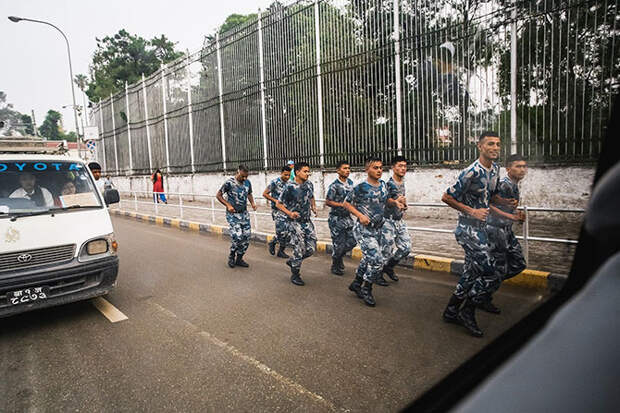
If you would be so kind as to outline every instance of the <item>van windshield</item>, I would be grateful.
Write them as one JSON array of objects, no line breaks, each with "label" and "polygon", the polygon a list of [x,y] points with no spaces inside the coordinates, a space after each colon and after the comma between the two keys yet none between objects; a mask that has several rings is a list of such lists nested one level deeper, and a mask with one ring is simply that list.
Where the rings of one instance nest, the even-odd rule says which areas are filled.
[{"label": "van windshield", "polygon": [[76,162],[64,161],[0,161],[0,217],[19,215],[24,214],[43,213],[65,209],[93,208],[102,207],[100,199],[96,192],[95,185],[84,164]]}]

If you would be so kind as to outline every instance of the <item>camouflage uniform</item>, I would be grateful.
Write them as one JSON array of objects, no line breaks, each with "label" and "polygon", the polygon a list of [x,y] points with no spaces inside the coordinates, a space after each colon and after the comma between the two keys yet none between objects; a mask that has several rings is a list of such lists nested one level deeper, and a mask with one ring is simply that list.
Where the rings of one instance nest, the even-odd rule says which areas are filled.
[{"label": "camouflage uniform", "polygon": [[247,211],[247,203],[248,197],[252,192],[252,187],[250,181],[246,179],[242,184],[236,178],[232,177],[221,186],[220,190],[222,194],[235,210],[235,213],[226,212],[226,219],[229,225],[230,236],[232,240],[230,250],[231,254],[235,254],[243,255],[246,251],[249,245],[251,229],[249,213]]},{"label": "camouflage uniform", "polygon": [[[500,282],[515,276],[526,268],[526,264],[521,247],[512,229],[513,221],[495,214],[491,213],[487,221],[487,225],[486,229],[491,247],[491,254],[495,263],[496,272]],[[499,196],[505,199],[514,199],[519,200],[519,190],[518,185],[507,176],[499,181],[497,192]],[[514,214],[517,209],[506,205],[493,205],[497,208],[510,214]]]},{"label": "camouflage uniform", "polygon": [[287,216],[287,225],[290,236],[289,243],[293,249],[292,257],[287,262],[292,269],[299,269],[303,259],[307,258],[315,252],[317,241],[314,225],[310,219],[311,201],[314,198],[313,185],[309,180],[300,185],[295,182],[288,182],[278,199],[289,211],[299,213],[300,217],[294,220]]},{"label": "camouflage uniform", "polygon": [[[352,250],[356,245],[356,241],[352,231],[354,224],[353,219],[348,211],[342,207],[331,207],[328,219],[328,223],[331,235],[333,248],[332,252],[332,256],[336,258],[344,256],[348,252]],[[328,188],[326,199],[336,202],[341,203],[345,200],[347,196],[353,189],[353,181],[349,179],[344,183],[339,179],[336,179]]]},{"label": "camouflage uniform", "polygon": [[[404,212],[397,207],[386,205],[385,210],[385,221],[382,232],[387,244],[386,248],[389,252],[389,256],[395,263],[408,256],[411,250],[411,239],[405,223],[402,219]],[[405,196],[405,184],[404,179],[399,185],[392,177],[387,181],[388,198],[392,199],[396,199],[401,196]],[[393,250],[395,245],[396,251]]]},{"label": "camouflage uniform", "polygon": [[[275,224],[276,240],[282,248],[286,246],[289,238],[288,230],[287,215],[280,211],[277,207],[275,202],[271,202],[272,214],[272,218]],[[279,177],[270,182],[267,188],[268,188],[272,197],[278,200],[287,183]]]},{"label": "camouflage uniform", "polygon": [[[498,288],[500,281],[496,274],[485,222],[477,220],[460,212],[458,223],[454,233],[456,240],[465,251],[465,261],[462,275],[457,284],[454,295],[460,299],[469,298],[476,304],[484,302],[490,294]],[[495,194],[499,178],[499,166],[494,162],[489,171],[477,160],[459,174],[457,182],[451,187],[446,192],[456,200],[474,209],[489,208],[490,199]]]},{"label": "camouflage uniform", "polygon": [[357,275],[363,277],[364,281],[371,283],[375,281],[381,274],[382,269],[388,255],[388,247],[382,234],[382,228],[384,221],[385,204],[387,199],[388,193],[386,185],[384,181],[380,180],[378,186],[374,186],[365,181],[354,187],[353,191],[348,194],[346,201],[352,205],[361,213],[367,216],[370,220],[370,225],[364,226],[358,221],[354,224],[353,233],[362,250],[363,256],[358,268]]}]

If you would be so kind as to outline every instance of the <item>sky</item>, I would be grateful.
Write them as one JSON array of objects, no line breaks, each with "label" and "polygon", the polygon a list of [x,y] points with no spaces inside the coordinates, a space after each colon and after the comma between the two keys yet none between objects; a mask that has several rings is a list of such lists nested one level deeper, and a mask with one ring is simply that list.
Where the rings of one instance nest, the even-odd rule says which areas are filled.
[{"label": "sky", "polygon": [[[177,43],[177,49],[194,51],[199,49],[206,34],[211,34],[232,13],[244,14],[255,13],[260,8],[265,9],[272,0],[229,0],[225,1],[153,0],[111,0],[95,2],[72,0],[27,0],[15,1],[1,0],[0,5],[0,90],[7,94],[7,101],[13,104],[16,111],[29,114],[34,110],[37,125],[42,124],[48,109],[58,110],[63,116],[63,125],[66,130],[76,130],[72,108],[63,106],[72,104],[68,60],[65,42],[59,32],[46,25],[28,22],[13,23],[6,17],[15,16],[47,21],[59,27],[69,39],[74,74],[88,74],[88,66],[96,47],[95,39],[114,34],[123,28],[146,39],[162,34]],[[82,106],[82,92],[76,87],[76,104]]]}]

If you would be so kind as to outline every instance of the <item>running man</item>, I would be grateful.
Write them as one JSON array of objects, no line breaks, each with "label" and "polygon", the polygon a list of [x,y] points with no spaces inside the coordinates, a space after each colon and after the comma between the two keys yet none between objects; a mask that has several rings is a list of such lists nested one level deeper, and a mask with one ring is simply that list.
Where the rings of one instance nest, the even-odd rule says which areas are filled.
[{"label": "running man", "polygon": [[263,197],[271,201],[272,214],[272,218],[275,224],[275,233],[276,235],[273,240],[268,243],[269,251],[271,255],[276,255],[276,244],[279,244],[277,256],[281,258],[289,258],[289,256],[284,252],[288,241],[288,233],[287,218],[285,214],[277,208],[277,201],[284,188],[288,182],[291,174],[291,169],[288,165],[281,168],[281,175],[270,182],[263,193]]},{"label": "running man", "polygon": [[[404,177],[407,171],[407,161],[405,157],[401,156],[395,156],[392,161],[392,166],[393,176],[387,181],[388,195],[388,204],[385,210],[385,221],[382,232],[387,244],[387,250],[389,254],[388,260],[382,269],[394,282],[398,281],[398,277],[394,272],[394,268],[400,260],[408,256],[411,250],[411,239],[406,224],[402,218],[407,206]],[[388,283],[382,277],[381,279],[384,283]]]},{"label": "running man", "polygon": [[296,285],[301,286],[306,285],[300,276],[300,268],[303,260],[313,255],[316,249],[317,239],[314,225],[311,220],[310,210],[317,216],[313,184],[308,180],[310,173],[310,168],[308,163],[304,162],[295,163],[294,171],[295,175],[295,181],[288,183],[280,195],[276,205],[280,210],[286,214],[290,237],[289,242],[293,249],[292,253],[292,257],[287,260],[287,264],[291,269],[291,282]]},{"label": "running man", "polygon": [[382,228],[384,221],[385,206],[388,196],[387,187],[381,179],[383,168],[382,161],[378,158],[369,158],[364,165],[367,173],[367,179],[355,186],[353,190],[348,195],[343,206],[358,219],[354,225],[353,234],[362,251],[363,256],[358,267],[355,278],[349,286],[349,290],[355,292],[358,297],[362,299],[366,305],[374,307],[376,303],[372,293],[372,285],[381,275],[387,253],[386,244],[382,234]]},{"label": "running man", "polygon": [[326,197],[326,205],[331,208],[328,219],[328,223],[332,240],[332,263],[331,272],[336,275],[340,276],[344,274],[344,268],[343,257],[356,246],[356,241],[352,231],[354,222],[349,211],[344,208],[344,202],[347,196],[353,189],[353,181],[348,178],[350,174],[350,165],[348,161],[340,160],[337,165],[338,178],[333,183],[329,185]]},{"label": "running man", "polygon": [[216,197],[226,208],[226,219],[229,224],[229,228],[231,239],[231,244],[228,262],[228,266],[232,268],[236,266],[243,267],[249,267],[249,264],[243,260],[243,256],[248,249],[251,233],[251,227],[249,214],[247,210],[247,201],[249,200],[254,212],[257,208],[252,193],[252,187],[248,177],[249,171],[246,166],[240,165],[235,176],[228,179],[218,191]]}]

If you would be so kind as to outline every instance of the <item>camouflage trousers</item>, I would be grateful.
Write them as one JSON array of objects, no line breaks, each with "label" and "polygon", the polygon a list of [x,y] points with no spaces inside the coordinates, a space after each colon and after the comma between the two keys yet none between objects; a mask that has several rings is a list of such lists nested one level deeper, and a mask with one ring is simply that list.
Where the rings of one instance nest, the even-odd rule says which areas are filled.
[{"label": "camouflage trousers", "polygon": [[494,260],[491,254],[491,248],[485,226],[468,225],[459,222],[455,231],[455,238],[464,250],[465,254],[463,273],[458,282],[454,294],[460,298],[470,298],[473,302],[478,304],[483,302],[488,299],[492,293],[498,289],[501,281],[495,270],[494,264]]},{"label": "camouflage trousers", "polygon": [[289,240],[289,244],[292,248],[292,255],[288,261],[290,267],[296,269],[300,268],[303,260],[314,254],[317,244],[317,239],[314,225],[311,220],[304,221],[292,220],[288,219],[288,227],[290,236]]},{"label": "camouflage trousers", "polygon": [[332,249],[332,257],[339,257],[343,256],[354,248],[357,243],[352,231],[354,224],[353,219],[349,216],[346,217],[330,214],[328,218],[328,223],[331,235],[333,248]]},{"label": "camouflage trousers", "polygon": [[395,220],[387,218],[382,228],[382,233],[386,243],[387,243],[386,248],[389,253],[388,257],[398,261],[408,256],[411,250],[411,240],[410,235],[406,227],[406,223],[402,220]]},{"label": "camouflage trousers", "polygon": [[236,253],[242,255],[248,250],[251,233],[251,227],[249,214],[247,211],[240,213],[226,213],[226,219],[229,225],[229,230],[232,241],[230,249],[231,253]]},{"label": "camouflage trousers", "polygon": [[288,241],[289,237],[289,230],[287,216],[282,211],[276,210],[272,210],[272,218],[275,224],[275,232],[276,236],[274,241],[279,243],[282,248],[287,246]]},{"label": "camouflage trousers", "polygon": [[357,276],[362,278],[366,281],[371,283],[375,282],[377,278],[381,276],[382,269],[389,256],[388,246],[382,233],[382,228],[372,228],[356,222],[353,228],[353,234],[362,251],[363,256],[356,272]]},{"label": "camouflage trousers", "polygon": [[493,258],[497,276],[500,282],[513,277],[520,273],[526,268],[526,264],[521,247],[517,239],[510,226],[502,227],[487,225],[486,229],[491,249],[490,250],[492,258]]}]

